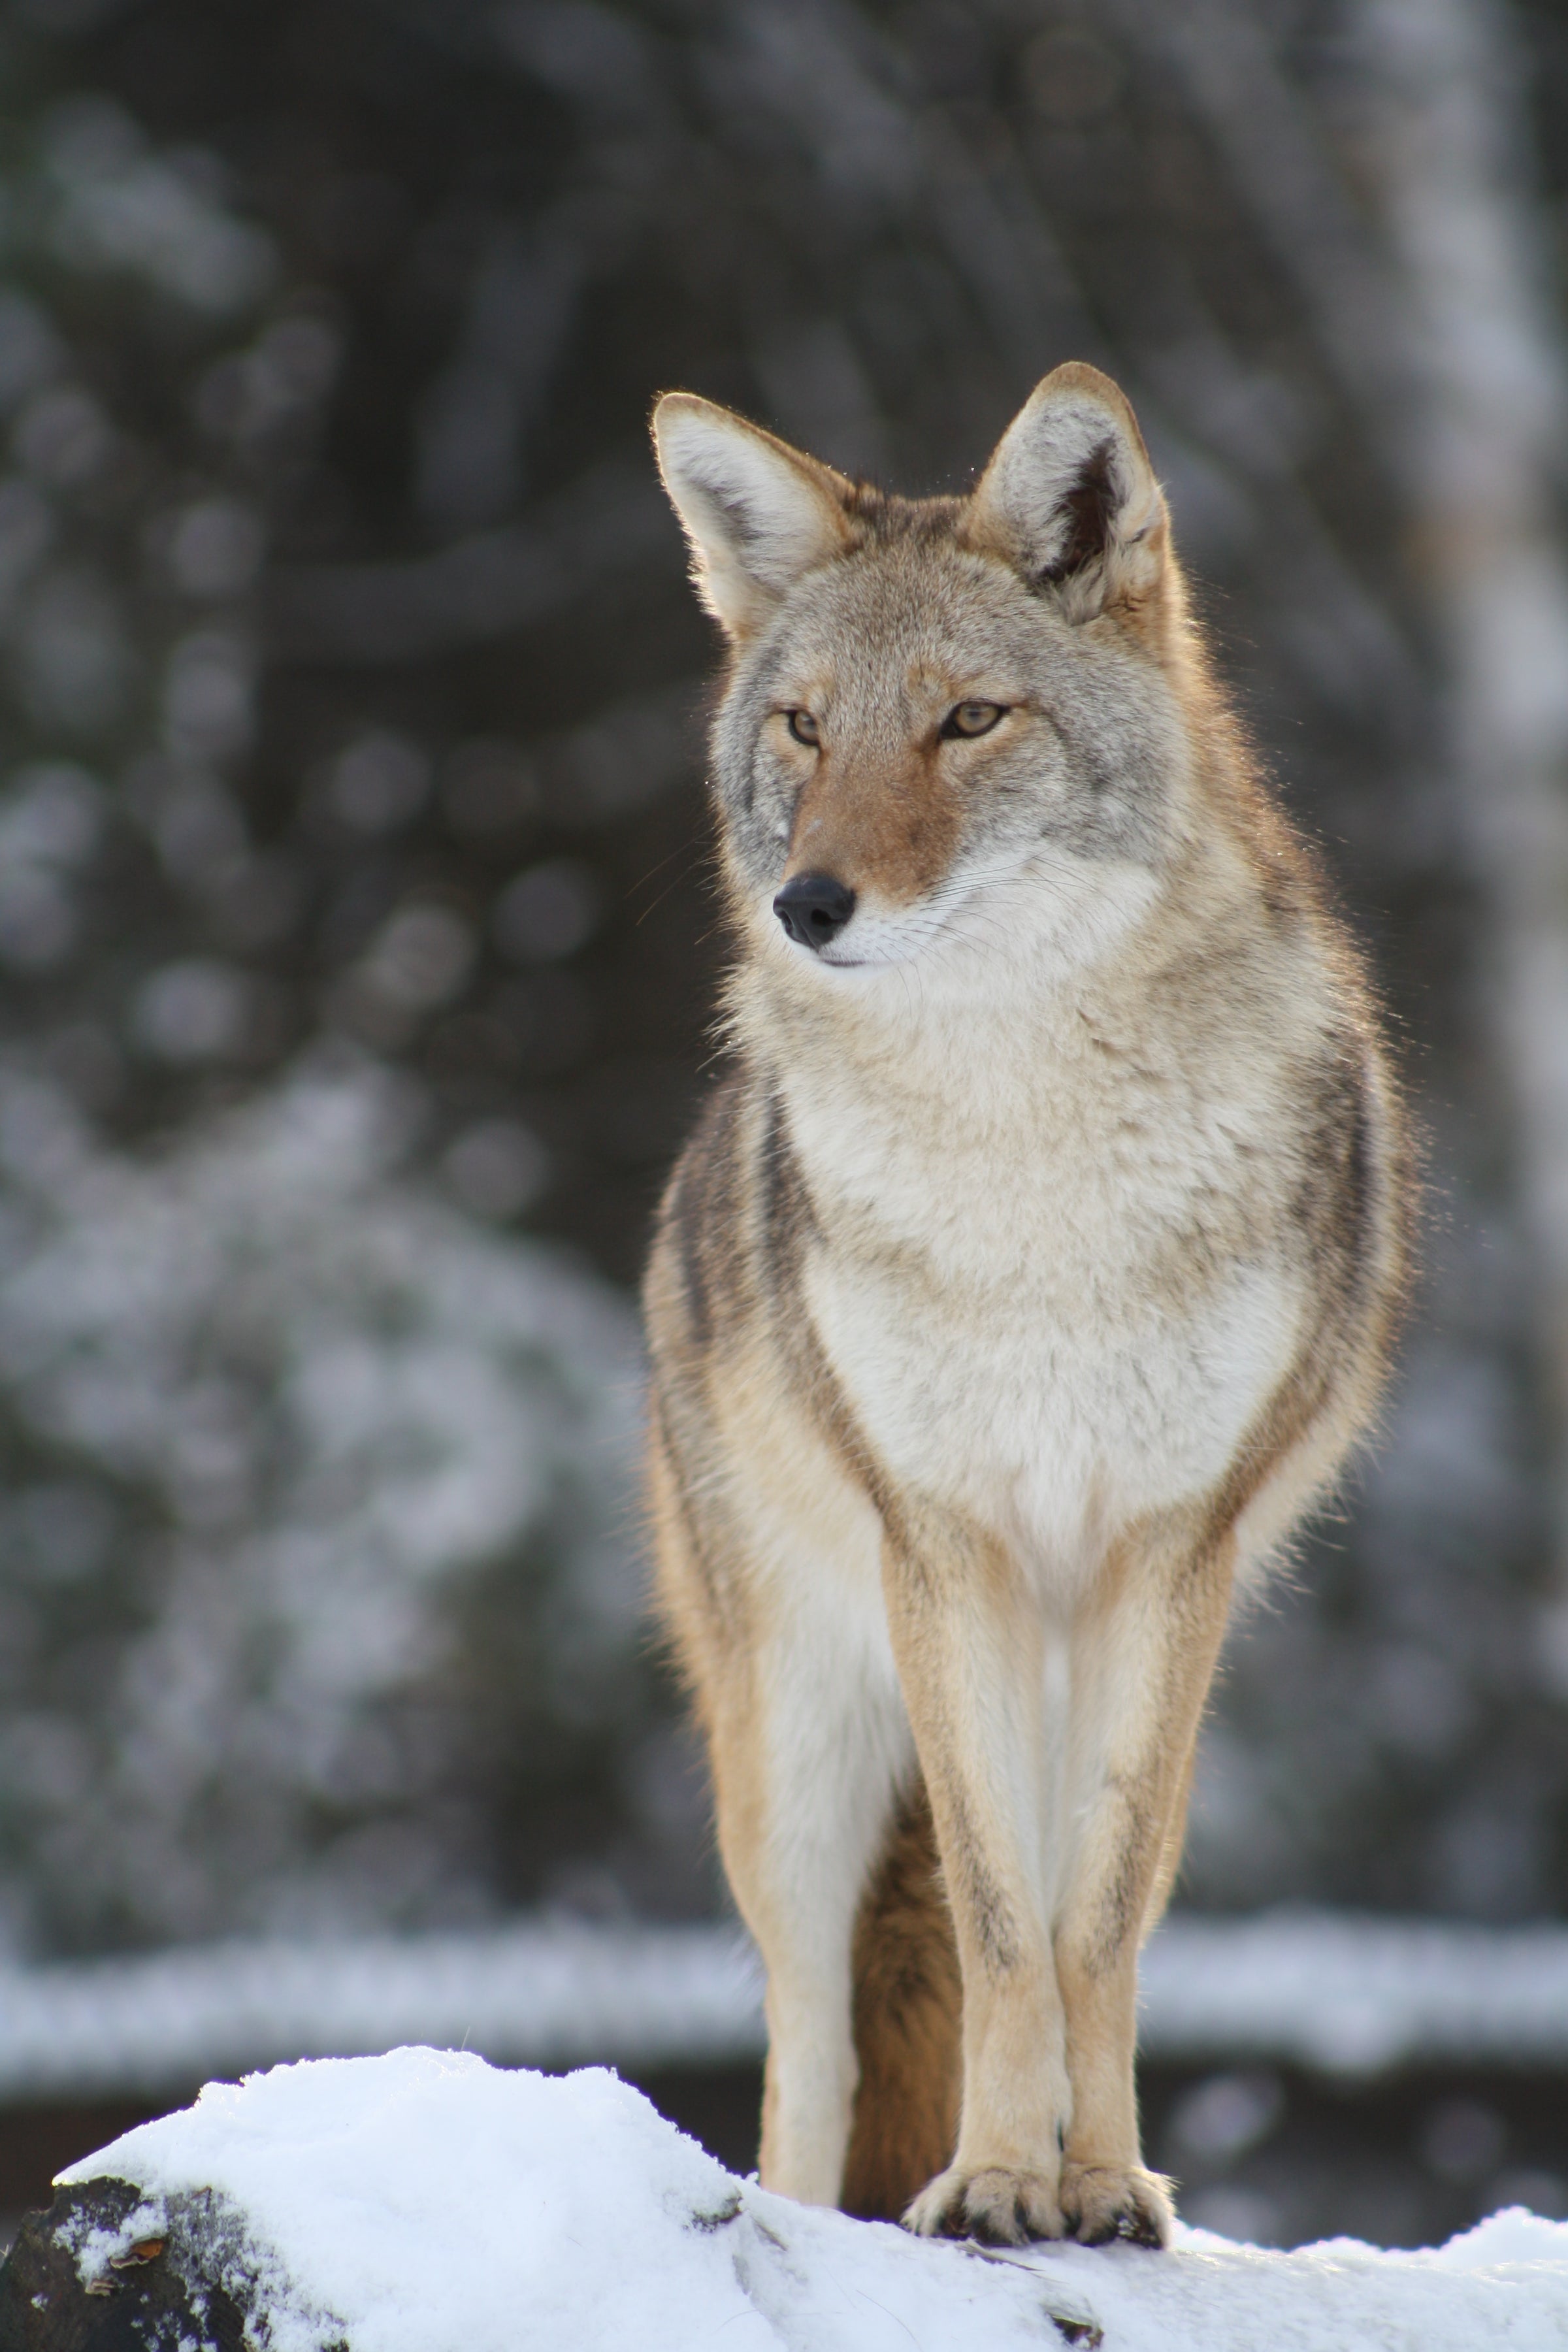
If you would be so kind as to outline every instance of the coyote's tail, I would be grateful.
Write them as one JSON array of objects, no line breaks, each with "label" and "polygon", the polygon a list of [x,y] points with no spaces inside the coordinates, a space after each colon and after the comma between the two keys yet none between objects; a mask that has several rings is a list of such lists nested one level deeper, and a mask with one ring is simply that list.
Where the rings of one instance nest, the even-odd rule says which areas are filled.
[{"label": "coyote's tail", "polygon": [[919,1782],[897,1816],[884,1856],[869,1880],[858,1918],[853,1950],[853,2026],[859,2072],[841,2200],[844,2211],[861,2218],[898,2220],[921,2189],[951,2160],[956,2140],[961,2078],[961,1985],[951,1917],[941,1874],[930,1806],[923,1782]]}]

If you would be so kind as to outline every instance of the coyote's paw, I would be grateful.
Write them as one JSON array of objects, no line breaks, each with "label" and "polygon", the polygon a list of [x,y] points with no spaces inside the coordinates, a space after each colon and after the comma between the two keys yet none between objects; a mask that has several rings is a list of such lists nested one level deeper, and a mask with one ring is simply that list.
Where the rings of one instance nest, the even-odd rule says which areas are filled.
[{"label": "coyote's paw", "polygon": [[913,2201],[904,2216],[904,2226],[921,2235],[971,2238],[990,2245],[1021,2245],[1036,2240],[1061,2238],[1065,2226],[1054,2183],[1046,2175],[1029,2170],[1000,2167],[973,2169],[955,2165],[935,2178]]},{"label": "coyote's paw", "polygon": [[1064,2165],[1059,2197],[1067,2233],[1083,2243],[1095,2244],[1119,2241],[1156,2248],[1169,2244],[1173,2216],[1169,2185],[1162,2177],[1143,2168],[1068,2165]]}]

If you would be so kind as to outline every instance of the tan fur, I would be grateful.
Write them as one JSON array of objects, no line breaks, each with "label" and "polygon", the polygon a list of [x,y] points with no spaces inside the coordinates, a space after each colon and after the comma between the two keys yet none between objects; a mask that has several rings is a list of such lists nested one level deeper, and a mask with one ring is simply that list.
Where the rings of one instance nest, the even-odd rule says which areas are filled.
[{"label": "tan fur", "polygon": [[[662,1605],[710,1747],[722,1858],[769,1972],[763,2179],[801,2198],[985,2238],[1166,2236],[1168,2193],[1141,2162],[1133,2085],[1136,1956],[1175,1874],[1198,1725],[1238,1577],[1255,1577],[1369,1423],[1403,1288],[1409,1187],[1401,1117],[1365,984],[1304,852],[1258,777],[1192,626],[1163,501],[1126,399],[1093,369],[1071,366],[1037,388],[967,500],[901,501],[853,484],[707,403],[670,394],[655,415],[661,465],[732,660],[714,732],[715,789],[736,958],[728,1000],[734,1063],[670,1182],[647,1280],[654,1396],[649,1475]],[[826,880],[840,900],[831,937],[785,938],[773,898]]]}]

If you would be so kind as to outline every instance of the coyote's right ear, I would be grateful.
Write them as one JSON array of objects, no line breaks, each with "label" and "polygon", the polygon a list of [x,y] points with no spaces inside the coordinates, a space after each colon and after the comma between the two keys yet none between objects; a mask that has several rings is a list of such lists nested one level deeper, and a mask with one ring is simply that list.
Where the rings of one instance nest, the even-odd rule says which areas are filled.
[{"label": "coyote's right ear", "polygon": [[763,625],[780,599],[799,576],[852,542],[846,504],[854,488],[845,478],[723,408],[690,394],[673,393],[658,401],[651,422],[661,477],[688,537],[697,594],[732,639],[745,639]]},{"label": "coyote's right ear", "polygon": [[1034,584],[1057,586],[1068,618],[1082,622],[1118,604],[1140,604],[1160,582],[1169,551],[1167,510],[1131,405],[1114,382],[1084,362],[1068,362],[1042,381],[999,443],[971,499],[965,535],[976,542],[995,544]]}]

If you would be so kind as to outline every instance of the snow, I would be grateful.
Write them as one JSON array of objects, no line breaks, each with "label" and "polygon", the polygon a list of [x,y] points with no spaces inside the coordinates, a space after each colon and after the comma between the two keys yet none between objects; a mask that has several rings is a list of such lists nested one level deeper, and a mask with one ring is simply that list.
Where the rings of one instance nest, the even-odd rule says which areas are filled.
[{"label": "snow", "polygon": [[[505,1589],[508,1622],[528,1628],[538,1666],[511,1718],[539,1747],[593,1729],[613,1751],[642,1622],[642,1582],[626,1526],[641,1377],[634,1317],[610,1286],[533,1239],[480,1229],[405,1165],[418,1101],[384,1072],[325,1053],[306,1055],[275,1085],[152,1152],[107,1147],[54,1084],[0,1057],[0,1417],[19,1425],[43,1478],[0,1496],[0,1652],[18,1662],[0,1694],[0,1774],[7,1791],[7,1843],[0,1861],[0,1938],[90,1948],[118,1936],[172,1942],[267,1927],[349,1931],[483,1914],[490,1896],[489,1768],[465,1703],[484,1679],[463,1611]],[[185,997],[203,973],[188,962],[164,968]]]},{"label": "snow", "polygon": [[46,180],[55,198],[49,241],[58,257],[79,268],[103,268],[132,273],[198,311],[223,318],[250,307],[276,274],[277,254],[268,236],[214,200],[199,159],[168,159],[149,151],[138,127],[119,107],[102,98],[68,100],[55,111],[46,137]]},{"label": "snow", "polygon": [[[374,2054],[406,2042],[453,2042],[510,2064],[727,2063],[756,2059],[763,2046],[760,1969],[737,1931],[720,1926],[604,1925],[536,1917],[497,1929],[332,1941],[231,1941],[44,1969],[0,1968],[0,2101],[147,2092],[298,2057]],[[1143,1958],[1140,2043],[1147,2056],[1173,2063],[1266,2059],[1352,2075],[1416,2063],[1563,2068],[1568,2062],[1568,1929],[1553,1925],[1503,1930],[1432,1922],[1287,1912],[1247,1920],[1174,1916],[1154,1937]]]},{"label": "snow", "polygon": [[1285,1911],[1251,1918],[1173,1917],[1152,1938],[1142,1963],[1142,2048],[1171,2061],[1223,2054],[1268,2057],[1352,2075],[1418,2062],[1561,2066],[1568,2062],[1568,1930],[1554,1923],[1501,1929],[1430,1920]]},{"label": "snow", "polygon": [[1367,194],[1382,198],[1414,341],[1414,396],[1398,404],[1397,426],[1418,541],[1432,551],[1420,572],[1447,638],[1446,700],[1468,847],[1487,893],[1492,973],[1487,1002],[1514,1126],[1510,1150],[1531,1243],[1530,1294],[1552,1496],[1549,1514],[1558,1605],[1568,1601],[1568,1424],[1563,1411],[1568,1299],[1568,1067],[1562,1043],[1568,1016],[1568,945],[1563,919],[1568,870],[1568,812],[1560,785],[1568,747],[1568,562],[1555,496],[1568,404],[1568,376],[1553,264],[1539,215],[1532,168],[1530,76],[1521,26],[1479,0],[1365,0],[1350,63],[1361,95],[1360,148],[1369,163]]},{"label": "snow", "polygon": [[453,2042],[501,2061],[564,2063],[598,2060],[640,2066],[673,2062],[721,2063],[756,2058],[763,2046],[759,1972],[738,1934],[711,1927],[616,1927],[561,1921],[531,1923],[498,1932],[358,1940],[338,1944],[235,1943],[37,1970],[0,1970],[0,2101],[154,2090],[289,2058],[376,2053],[407,2041]]},{"label": "snow", "polygon": [[141,2127],[61,2175],[62,2184],[120,2178],[138,2189],[142,2201],[118,2234],[84,2232],[75,2256],[85,2282],[138,2237],[168,2231],[176,2264],[203,2249],[267,2352],[510,2352],[537,2346],[676,2352],[711,2343],[816,2352],[995,2352],[1068,2340],[1119,2352],[1310,2352],[1355,2346],[1460,2352],[1483,2343],[1531,2352],[1568,2343],[1568,2228],[1511,2210],[1434,2252],[1384,2252],[1345,2239],[1289,2253],[1268,2252],[1188,2230],[1172,2252],[1052,2246],[1013,2256],[912,2240],[895,2229],[803,2208],[734,2178],[608,2072],[595,2069],[562,2078],[497,2072],[476,2056],[414,2048],[374,2058],[309,2062],[206,2088],[193,2107]]}]

